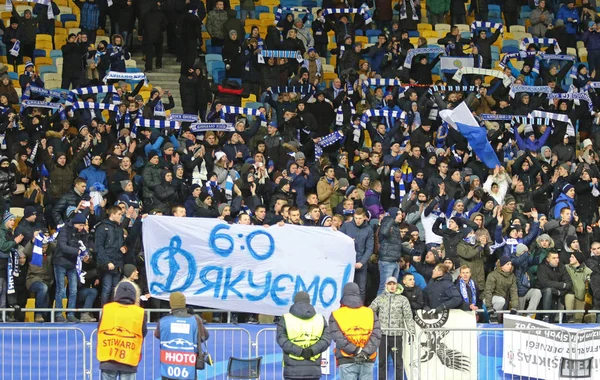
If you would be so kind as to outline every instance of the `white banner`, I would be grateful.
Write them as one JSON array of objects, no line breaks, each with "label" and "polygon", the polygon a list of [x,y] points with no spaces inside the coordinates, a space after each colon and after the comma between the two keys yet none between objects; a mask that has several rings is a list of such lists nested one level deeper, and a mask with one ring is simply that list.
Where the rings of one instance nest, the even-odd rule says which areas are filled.
[{"label": "white banner", "polygon": [[[403,356],[404,363],[410,363],[405,370],[407,380],[439,379],[466,380],[476,380],[478,376],[477,362],[478,358],[477,345],[476,319],[474,312],[466,312],[458,309],[446,310],[439,314],[427,315],[420,309],[414,317],[416,332],[415,337],[417,346],[413,343],[409,349],[404,345]],[[471,329],[474,331],[460,331],[460,329]]]},{"label": "white banner", "polygon": [[550,380],[556,380],[568,378],[591,379],[600,379],[599,359],[600,343],[600,331],[568,328],[551,324],[525,317],[510,315],[504,315],[504,327],[516,329],[520,331],[505,331],[503,338],[503,351],[502,370],[506,374]]},{"label": "white banner", "polygon": [[229,225],[217,219],[199,218],[181,218],[162,216],[148,216],[143,223],[143,240],[149,289],[153,297],[168,300],[170,293],[178,291],[185,293],[188,304],[235,311],[273,315],[284,315],[293,303],[293,296],[300,291],[307,291],[317,311],[329,317],[330,313],[339,308],[343,285],[353,280],[355,257],[354,241],[349,237],[329,228],[292,226],[288,225],[265,228],[261,226]]},{"label": "white banner", "polygon": [[471,57],[441,57],[440,62],[441,66],[440,67],[441,70],[457,70],[463,67],[474,67],[474,59]]}]

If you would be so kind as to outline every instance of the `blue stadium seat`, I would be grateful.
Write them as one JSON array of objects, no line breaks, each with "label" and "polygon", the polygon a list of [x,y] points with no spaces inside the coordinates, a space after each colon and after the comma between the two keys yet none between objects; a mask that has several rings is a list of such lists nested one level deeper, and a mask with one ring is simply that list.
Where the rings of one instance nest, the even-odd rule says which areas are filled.
[{"label": "blue stadium seat", "polygon": [[301,3],[303,7],[313,8],[318,6],[316,1],[308,0],[304,0],[306,1],[302,1],[302,3]]},{"label": "blue stadium seat", "polygon": [[531,11],[525,11],[521,10],[520,14],[520,18],[524,19],[528,19],[530,17]]},{"label": "blue stadium seat", "polygon": [[34,52],[34,57],[46,57],[47,55],[46,51],[42,49],[35,49]]},{"label": "blue stadium seat", "polygon": [[355,33],[356,36],[363,36],[363,32],[360,28],[359,30],[356,30]]},{"label": "blue stadium seat", "polygon": [[461,38],[470,39],[472,36],[471,32],[461,32]]},{"label": "blue stadium seat", "polygon": [[532,10],[529,5],[522,5],[521,8],[521,12],[526,11],[527,11],[531,12]]},{"label": "blue stadium seat", "polygon": [[220,46],[210,46],[209,48],[208,44],[206,48],[207,50],[207,54],[222,54],[222,47]]},{"label": "blue stadium seat", "polygon": [[488,10],[491,14],[492,11],[495,11],[500,12],[501,10],[501,9],[500,5],[496,4],[488,4]]},{"label": "blue stadium seat", "polygon": [[63,26],[66,22],[71,21],[77,21],[77,16],[74,14],[60,14],[59,17],[59,21],[63,23]]},{"label": "blue stadium seat", "polygon": [[519,48],[518,46],[514,46],[508,45],[510,46],[503,46],[502,51],[502,53],[515,53],[519,52]]},{"label": "blue stadium seat", "polygon": [[420,32],[418,31],[408,31],[409,35],[409,37],[420,37]]},{"label": "blue stadium seat", "polygon": [[261,13],[271,13],[271,9],[269,7],[265,6],[255,6],[256,15],[258,16]]},{"label": "blue stadium seat", "polygon": [[223,59],[221,55],[217,54],[206,54],[205,58],[205,62],[216,61],[222,61]]},{"label": "blue stadium seat", "polygon": [[498,46],[492,45],[491,48],[491,52],[494,53],[499,54],[500,49],[499,48]]},{"label": "blue stadium seat", "polygon": [[242,83],[242,82],[241,78],[234,78],[230,77],[226,79],[229,79],[227,80],[236,81],[241,87]]},{"label": "blue stadium seat", "polygon": [[54,50],[50,51],[50,56],[51,58],[62,57],[62,50]]},{"label": "blue stadium seat", "polygon": [[18,80],[19,74],[18,74],[14,72],[8,72],[9,78],[12,80]]},{"label": "blue stadium seat", "polygon": [[38,68],[38,71],[40,75],[41,75],[45,73],[57,73],[57,67],[55,66],[47,65],[43,65]]},{"label": "blue stadium seat", "polygon": [[263,106],[263,103],[257,102],[250,102],[246,103],[245,107],[255,109],[257,109]]},{"label": "blue stadium seat", "polygon": [[220,69],[225,69],[225,63],[221,61],[211,61],[206,63],[207,68],[207,72],[212,74],[214,79],[215,76],[215,72]]},{"label": "blue stadium seat", "polygon": [[519,41],[517,40],[504,40],[503,42],[503,46],[514,46],[518,47],[519,45]]},{"label": "blue stadium seat", "polygon": [[219,84],[221,84],[223,79],[225,78],[225,69],[218,69],[220,70],[216,70],[216,71],[213,75],[213,82]]},{"label": "blue stadium seat", "polygon": [[370,29],[366,31],[366,35],[367,37],[376,36],[380,35],[382,33],[381,30],[377,29]]},{"label": "blue stadium seat", "polygon": [[489,17],[488,20],[489,21],[494,23],[498,23],[502,24],[503,22],[503,20],[501,16],[497,16],[499,17]]},{"label": "blue stadium seat", "polygon": [[142,72],[142,70],[136,67],[137,68],[126,68],[126,72],[131,73],[135,73]]},{"label": "blue stadium seat", "polygon": [[378,41],[378,36],[370,36],[368,37],[369,43],[377,43]]}]

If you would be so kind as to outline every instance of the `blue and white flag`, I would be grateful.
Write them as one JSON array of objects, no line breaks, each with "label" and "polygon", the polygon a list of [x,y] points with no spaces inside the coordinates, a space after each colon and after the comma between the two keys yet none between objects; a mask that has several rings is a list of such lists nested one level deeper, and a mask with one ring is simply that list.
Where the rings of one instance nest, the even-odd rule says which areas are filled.
[{"label": "blue and white flag", "polygon": [[510,60],[512,59],[525,60],[523,59],[533,56],[535,56],[540,53],[536,51],[518,51],[520,52],[513,53],[509,53],[504,55],[499,64],[500,68],[505,68]]},{"label": "blue and white flag", "polygon": [[500,30],[500,33],[503,34],[503,26],[501,23],[497,23],[486,21],[475,21],[470,25],[472,35],[474,36],[475,34],[477,29],[496,29]]},{"label": "blue and white flag", "polygon": [[464,101],[453,110],[446,110],[440,111],[440,117],[452,127],[458,130],[467,140],[472,149],[479,158],[488,168],[493,169],[497,166],[502,166],[495,152],[487,138],[487,129],[480,126],[473,116],[465,102]]},{"label": "blue and white flag", "polygon": [[521,43],[520,46],[520,50],[524,50],[523,51],[527,50],[527,46],[530,44],[545,45],[553,45],[554,47],[554,53],[556,54],[560,54],[561,50],[559,45],[556,39],[552,38],[543,38],[531,37],[529,38],[524,38]]},{"label": "blue and white flag", "polygon": [[[441,57],[440,62],[440,69],[442,72],[453,71],[460,69],[462,67],[474,67],[474,57],[462,56],[458,57],[454,56],[444,56],[446,57]],[[480,56],[481,60],[483,58]]]},{"label": "blue and white flag", "polygon": [[15,57],[18,57],[20,53],[21,42],[18,39],[14,44],[12,48],[9,50],[9,54]]},{"label": "blue and white flag", "polygon": [[405,59],[404,66],[405,67],[410,69],[412,66],[412,61],[415,56],[421,54],[445,54],[445,49],[442,47],[429,47],[425,48],[417,48],[408,50],[408,51],[407,55]]},{"label": "blue and white flag", "polygon": [[533,110],[529,115],[529,117],[536,118],[541,118],[554,120],[568,124],[567,125],[567,134],[572,137],[576,136],[575,135],[575,130],[571,121],[567,115],[563,114],[552,113],[538,110]]},{"label": "blue and white flag", "polygon": [[23,91],[21,100],[26,100],[30,99],[32,93],[41,96],[59,99],[62,100],[66,100],[68,97],[69,91],[60,89],[56,90],[51,90],[31,85]]},{"label": "blue and white flag", "polygon": [[322,148],[332,145],[338,141],[344,138],[344,134],[339,130],[332,133],[322,137],[320,139],[315,145],[315,159],[318,160],[322,156],[323,152]]},{"label": "blue and white flag", "polygon": [[593,114],[593,104],[591,98],[587,92],[569,92],[567,93],[552,93],[548,94],[548,99],[553,99],[572,100],[577,103],[582,100],[588,103],[589,112]]},{"label": "blue and white flag", "polygon": [[126,73],[114,71],[109,71],[102,81],[106,84],[108,80],[120,80],[143,81],[147,84],[147,79],[146,75],[142,72],[130,73]]},{"label": "blue and white flag", "polygon": [[190,126],[190,132],[195,133],[210,131],[216,131],[233,132],[235,129],[232,123],[195,123]]},{"label": "blue and white flag", "polygon": [[263,117],[263,114],[257,109],[248,108],[244,107],[231,106],[223,105],[222,108],[222,112],[226,114],[232,114],[249,115],[257,117]]}]

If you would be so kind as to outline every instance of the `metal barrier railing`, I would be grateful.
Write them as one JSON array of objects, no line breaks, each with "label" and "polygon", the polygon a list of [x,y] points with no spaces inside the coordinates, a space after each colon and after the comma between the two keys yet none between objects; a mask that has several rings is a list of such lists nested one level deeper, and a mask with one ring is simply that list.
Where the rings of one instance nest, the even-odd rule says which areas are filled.
[{"label": "metal barrier railing", "polygon": [[53,328],[55,327],[0,326],[0,341],[2,347],[0,351],[0,378],[15,380],[35,378],[44,373],[48,378],[80,380],[86,378],[87,371],[86,344],[86,338],[83,330],[73,327]]},{"label": "metal barrier railing", "polygon": [[[251,343],[252,341],[250,332],[242,328],[215,328],[207,327],[210,337],[207,343],[208,351],[213,357],[227,358],[232,357],[243,358],[247,358],[251,356]],[[148,328],[148,332],[144,340],[142,348],[142,357],[138,367],[138,378],[143,379],[153,379],[160,378],[160,347],[159,340],[153,336],[157,328],[152,326]],[[88,374],[91,380],[95,380],[100,379],[100,373],[99,364],[96,358],[97,334],[97,330],[93,330],[88,344],[89,348],[89,370]],[[226,367],[220,366],[206,366],[205,370],[200,372],[199,380],[204,379],[227,379]]]}]

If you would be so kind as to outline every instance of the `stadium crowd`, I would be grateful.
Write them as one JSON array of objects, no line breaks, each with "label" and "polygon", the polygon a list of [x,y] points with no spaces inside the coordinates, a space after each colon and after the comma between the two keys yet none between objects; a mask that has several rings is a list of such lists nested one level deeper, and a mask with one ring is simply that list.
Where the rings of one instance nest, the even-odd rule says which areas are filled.
[{"label": "stadium crowd", "polygon": [[[540,319],[552,322],[556,316],[535,310],[600,308],[600,230],[598,226],[600,119],[596,77],[600,56],[600,24],[593,0],[543,1],[528,5],[518,0],[499,1],[505,22],[488,22],[488,0],[426,0],[427,13],[418,1],[320,1],[315,13],[279,8],[277,21],[265,31],[248,24],[256,17],[254,0],[240,0],[240,17],[228,1],[113,1],[111,7],[102,1],[75,2],[81,8],[80,33],[68,35],[62,51],[62,91],[48,91],[33,61],[27,61],[19,77],[21,100],[6,73],[0,84],[0,208],[4,217],[0,229],[0,308],[15,308],[8,318],[23,320],[22,309],[31,295],[40,309],[67,299],[68,308],[105,305],[121,277],[138,282],[145,297],[144,307],[161,307],[150,295],[146,282],[141,227],[145,215],[216,218],[232,223],[263,225],[289,224],[336,229],[354,239],[356,250],[355,279],[366,305],[386,288],[386,278],[399,278],[394,292],[406,296],[414,310],[487,309],[482,318],[498,319],[497,310],[526,310]],[[142,43],[147,72],[161,70],[163,44],[181,61],[180,92],[183,112],[203,122],[192,127],[189,119],[172,119],[174,101],[171,92],[153,87],[145,99],[140,93],[146,86],[138,73],[129,73],[124,65],[136,43],[134,33]],[[14,14],[3,35],[8,65],[20,65],[24,56],[31,57],[36,31],[54,34],[44,23],[48,7],[37,3],[33,13]],[[520,8],[529,5],[531,42],[497,60],[492,53],[494,43],[516,25]],[[440,111],[456,109],[464,101],[485,133],[473,141],[441,120]],[[473,32],[462,33],[455,24],[433,45],[423,37],[412,43],[424,13],[434,27],[448,20],[457,25],[475,17]],[[211,55],[221,54],[224,65],[223,80],[206,71],[202,37],[204,25],[211,38]],[[56,321],[96,321],[91,313],[57,313]],[[433,72],[445,55],[462,61],[463,68]],[[496,157],[479,157],[474,150],[474,143],[489,145]],[[587,62],[569,52],[581,40],[587,49]],[[111,43],[95,42],[98,30],[111,29]],[[378,29],[372,44],[357,42]],[[243,108],[249,95],[263,103]],[[48,320],[47,313],[35,313],[35,322]],[[256,315],[242,316],[247,322],[256,322]],[[569,321],[582,320],[582,315],[569,315]],[[327,62],[334,66],[334,73],[325,72]]]}]

